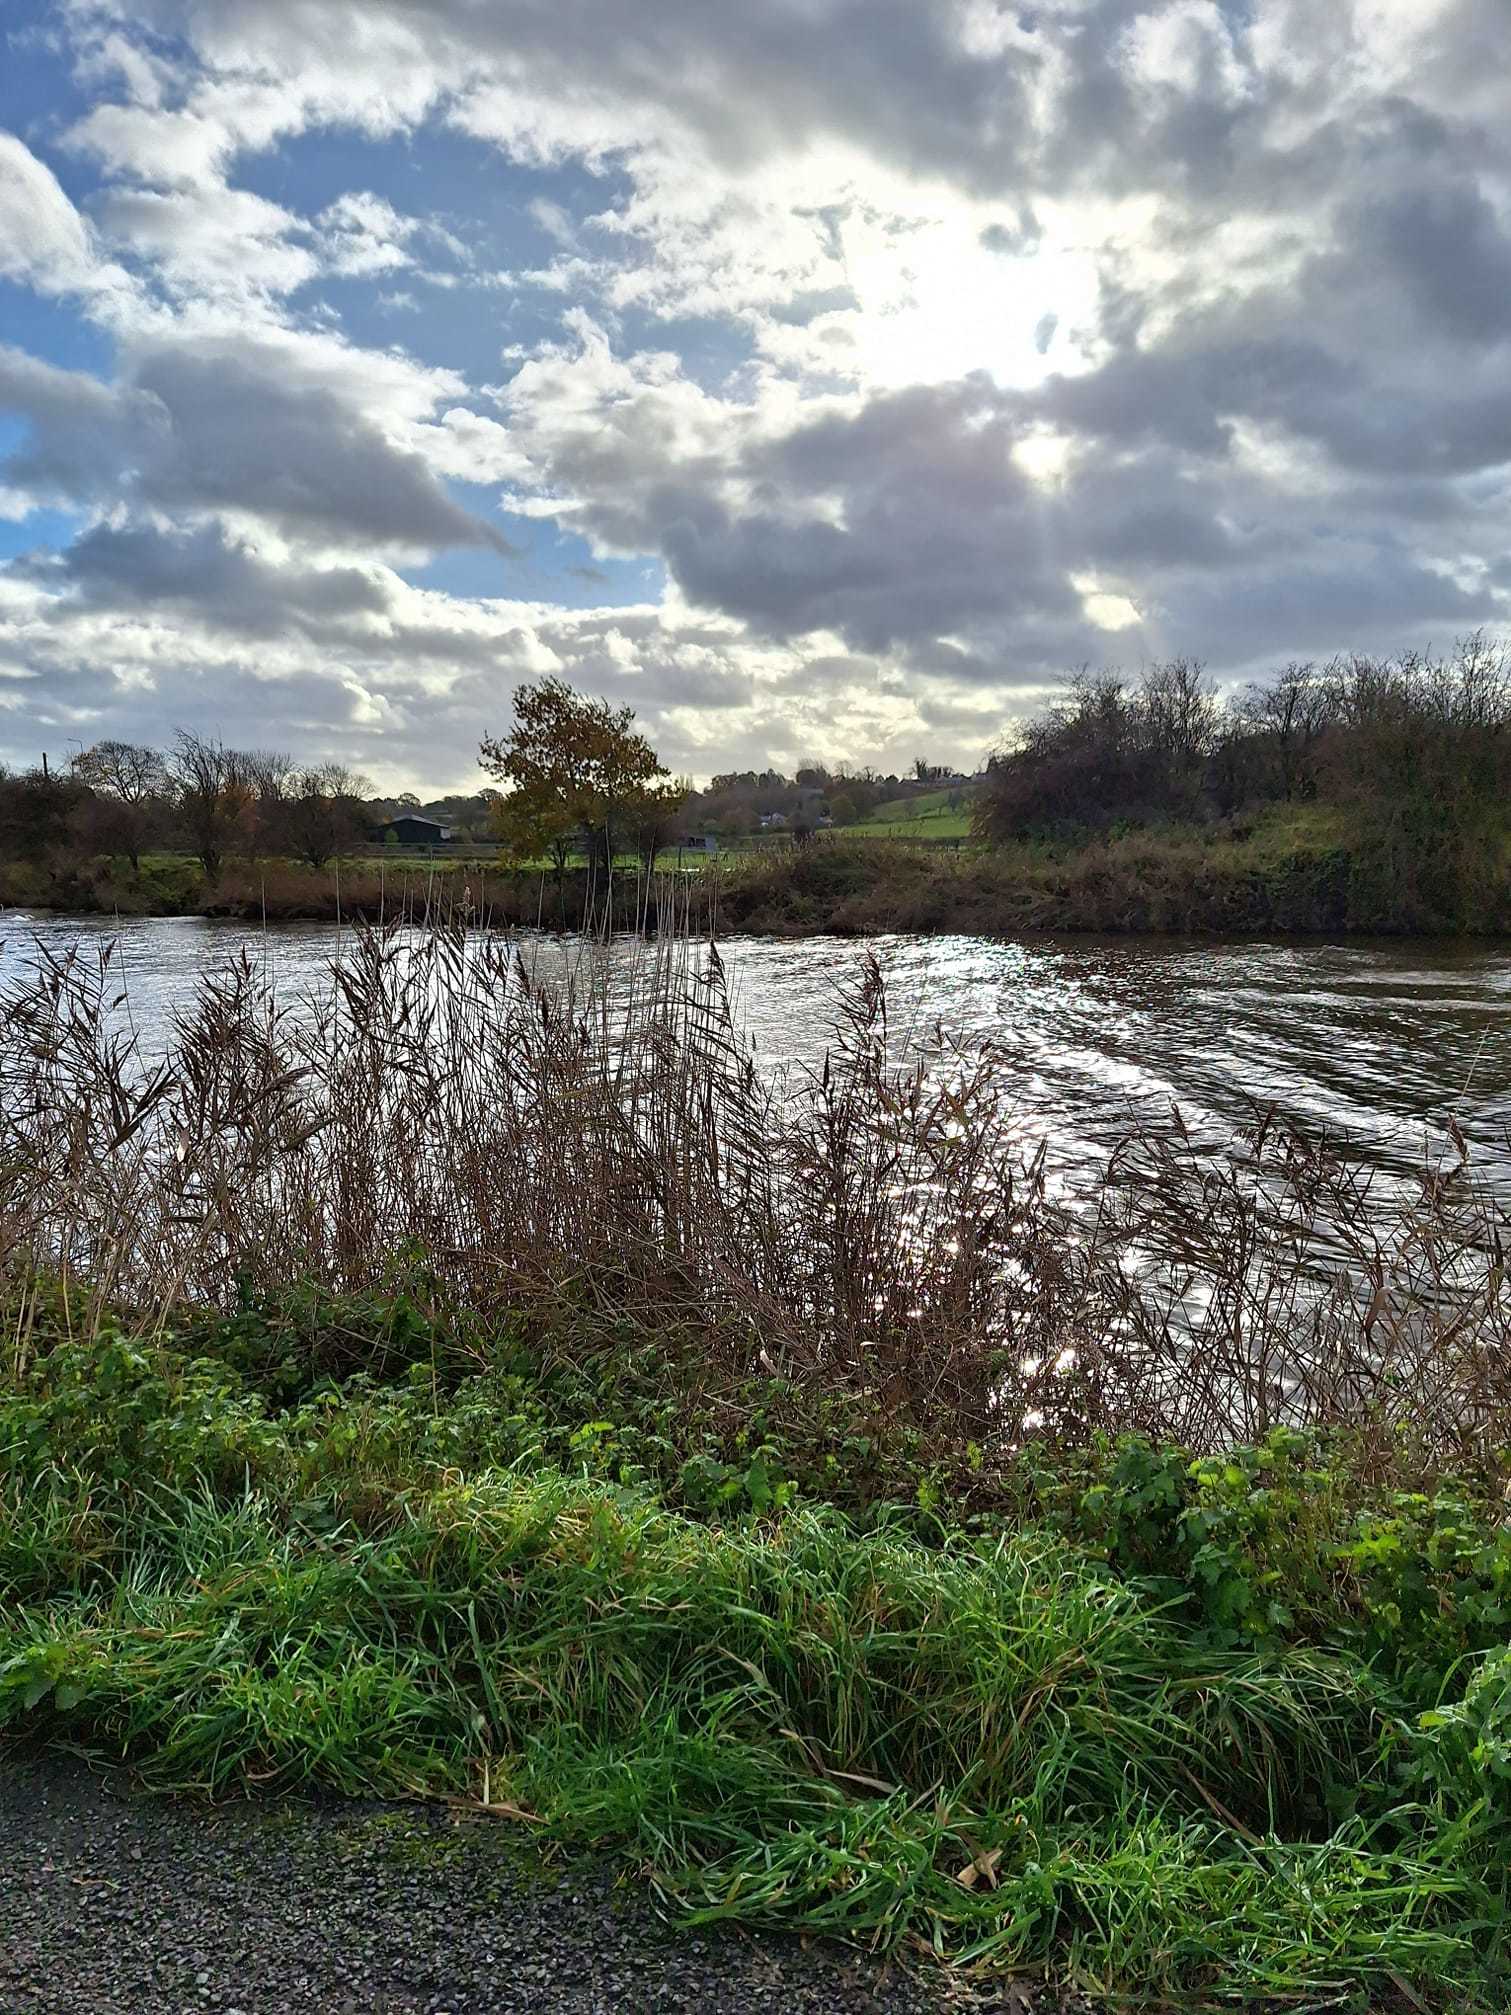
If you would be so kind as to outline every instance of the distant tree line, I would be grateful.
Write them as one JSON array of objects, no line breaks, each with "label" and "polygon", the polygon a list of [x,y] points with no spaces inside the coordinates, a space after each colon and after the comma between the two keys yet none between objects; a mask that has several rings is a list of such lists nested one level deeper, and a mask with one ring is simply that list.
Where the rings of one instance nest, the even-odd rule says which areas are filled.
[{"label": "distant tree line", "polygon": [[1504,648],[1476,633],[1447,656],[1339,657],[1325,664],[1291,663],[1273,680],[1224,701],[1213,692],[1198,662],[1184,658],[1153,665],[1131,680],[1116,672],[1080,673],[1065,699],[1026,725],[992,758],[973,813],[977,838],[997,843],[1033,838],[1078,839],[1131,825],[1228,819],[1280,803],[1329,805],[1346,811],[1374,872],[1436,900],[1501,845],[1511,797],[1511,662]]},{"label": "distant tree line", "polygon": [[1118,672],[1080,672],[1064,700],[1020,728],[1011,742],[991,758],[977,808],[977,826],[987,839],[1094,832],[1115,824],[1211,816],[1274,801],[1504,802],[1511,783],[1511,665],[1503,649],[1476,635],[1449,657],[1339,658],[1324,665],[1292,663],[1269,684],[1255,684],[1230,702],[1217,698],[1197,661],[1182,658],[1150,666],[1131,681]]},{"label": "distant tree line", "polygon": [[826,821],[841,828],[865,821],[882,806],[944,789],[955,793],[955,803],[965,804],[971,781],[945,765],[919,757],[906,773],[884,773],[869,765],[802,763],[791,776],[773,768],[718,774],[694,797],[689,810],[703,830],[736,833],[751,831],[765,818],[779,817],[790,826],[812,821],[821,806]]},{"label": "distant tree line", "polygon": [[78,754],[60,771],[45,766],[14,775],[0,773],[0,858],[40,862],[77,854],[122,856],[139,869],[144,854],[158,850],[186,851],[213,877],[232,856],[285,855],[319,868],[366,834],[370,816],[365,801],[372,788],[360,774],[336,762],[303,765],[275,751],[239,749],[182,731],[167,752],[120,740],[105,740]]},{"label": "distant tree line", "polygon": [[230,859],[284,856],[320,869],[397,813],[420,810],[468,839],[495,841],[518,859],[639,856],[647,865],[689,831],[745,832],[779,815],[795,833],[816,822],[850,825],[884,804],[943,788],[972,803],[975,837],[996,844],[1031,838],[1078,841],[1125,826],[1231,821],[1275,803],[1346,808],[1377,872],[1426,895],[1476,871],[1476,852],[1500,848],[1511,798],[1511,662],[1504,649],[1475,634],[1448,656],[1347,657],[1287,665],[1275,679],[1223,700],[1194,659],[1170,659],[1129,678],[1115,671],[1079,672],[1062,700],[1022,727],[991,759],[978,785],[920,757],[906,776],[818,763],[717,774],[703,792],[669,775],[628,709],[582,696],[555,678],[518,688],[510,732],[483,740],[480,756],[492,787],[423,804],[417,797],[376,798],[363,775],[335,761],[305,765],[277,751],[238,748],[183,730],[164,751],[121,740],[102,740],[61,767],[0,774],[0,859],[44,863],[104,855],[139,865],[154,850],[191,854],[213,878]]},{"label": "distant tree line", "polygon": [[495,789],[422,800],[414,794],[376,795],[364,774],[338,762],[302,763],[279,751],[232,747],[217,739],[180,731],[166,751],[118,739],[101,740],[59,767],[44,764],[15,774],[0,768],[0,859],[57,867],[105,856],[140,869],[144,855],[161,852],[192,856],[214,878],[228,861],[282,857],[320,869],[405,811],[431,818],[459,838],[484,843],[494,840]]}]

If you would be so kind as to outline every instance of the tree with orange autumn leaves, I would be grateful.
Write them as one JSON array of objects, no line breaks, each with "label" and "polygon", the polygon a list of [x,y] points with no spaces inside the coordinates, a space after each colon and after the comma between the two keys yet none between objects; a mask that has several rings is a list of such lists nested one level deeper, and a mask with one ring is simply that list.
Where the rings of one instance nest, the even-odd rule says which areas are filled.
[{"label": "tree with orange autumn leaves", "polygon": [[688,792],[671,778],[643,733],[636,728],[634,710],[578,694],[561,679],[547,678],[518,687],[514,696],[514,724],[507,736],[485,738],[480,749],[481,766],[506,788],[492,815],[500,840],[517,858],[547,856],[560,874],[572,852],[585,846],[592,858],[607,864],[621,850],[634,849],[650,865]]}]

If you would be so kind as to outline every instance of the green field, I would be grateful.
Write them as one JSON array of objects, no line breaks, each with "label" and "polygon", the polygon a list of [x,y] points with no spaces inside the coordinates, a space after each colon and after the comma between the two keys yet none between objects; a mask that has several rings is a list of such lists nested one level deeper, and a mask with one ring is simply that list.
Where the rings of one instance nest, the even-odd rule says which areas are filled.
[{"label": "green field", "polygon": [[863,835],[905,838],[965,838],[970,830],[971,793],[968,787],[954,787],[894,800],[878,805],[866,818],[847,830]]}]

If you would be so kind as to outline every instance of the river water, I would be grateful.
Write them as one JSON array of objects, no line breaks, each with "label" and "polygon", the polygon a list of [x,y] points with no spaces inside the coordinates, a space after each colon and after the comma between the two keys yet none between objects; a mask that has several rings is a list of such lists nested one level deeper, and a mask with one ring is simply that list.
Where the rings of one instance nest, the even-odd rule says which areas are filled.
[{"label": "river water", "polygon": [[[1174,1105],[1192,1130],[1222,1132],[1271,1102],[1288,1121],[1399,1177],[1443,1153],[1450,1117],[1470,1142],[1480,1178],[1511,1193],[1511,952],[1483,946],[1426,942],[1222,942],[1155,938],[994,940],[980,937],[890,937],[869,940],[732,938],[721,944],[740,1020],[760,1063],[771,1070],[815,1065],[833,1039],[839,991],[870,949],[887,979],[892,1034],[899,1045],[940,1025],[948,1037],[993,1043],[1017,1074],[1023,1123],[1050,1134],[1058,1160],[1097,1157],[1135,1111],[1164,1117]],[[198,976],[248,951],[288,993],[325,986],[343,940],[335,925],[257,927],[197,919],[78,919],[11,913],[0,920],[0,986],[16,984],[45,948],[95,957],[113,940],[121,1008],[148,1050],[160,1048]],[[546,965],[571,953],[543,939],[529,953]],[[627,962],[638,955],[628,941],[608,954]]]}]

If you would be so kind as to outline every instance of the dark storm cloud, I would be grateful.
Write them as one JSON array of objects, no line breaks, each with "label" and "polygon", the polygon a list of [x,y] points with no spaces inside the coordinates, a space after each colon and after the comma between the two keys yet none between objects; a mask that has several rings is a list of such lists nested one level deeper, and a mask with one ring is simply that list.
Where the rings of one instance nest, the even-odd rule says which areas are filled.
[{"label": "dark storm cloud", "polygon": [[1278,525],[1252,526],[1239,535],[1224,520],[1224,507],[1234,501],[1229,488],[1205,469],[1190,470],[1178,456],[1156,447],[1132,459],[1085,455],[1058,489],[1052,505],[1060,553],[1092,569],[1107,569],[1124,578],[1176,568],[1237,568],[1295,541]]},{"label": "dark storm cloud", "polygon": [[1347,368],[1318,342],[1302,336],[1281,335],[1246,338],[1220,326],[1200,337],[1183,330],[1153,348],[1124,347],[1093,371],[1074,377],[1054,377],[1023,406],[1075,435],[1117,445],[1162,444],[1202,457],[1224,457],[1232,447],[1231,421],[1240,416],[1286,419],[1326,410],[1329,401],[1348,397],[1351,382]]},{"label": "dark storm cloud", "polygon": [[344,543],[412,546],[487,545],[506,550],[503,537],[456,504],[419,454],[398,446],[369,418],[325,384],[300,383],[276,350],[227,345],[202,349],[173,349],[146,358],[138,374],[139,389],[160,401],[171,422],[174,446],[145,477],[145,500],[166,505],[226,507],[249,510],[287,528]]},{"label": "dark storm cloud", "polygon": [[0,345],[0,411],[19,415],[30,423],[30,437],[0,465],[0,479],[53,496],[86,502],[114,489],[145,428],[145,416],[133,413],[130,403],[89,374],[62,369],[9,345]]},{"label": "dark storm cloud", "polygon": [[1228,581],[1210,575],[1183,583],[1170,608],[1165,633],[1170,649],[1210,657],[1209,639],[1220,638],[1224,663],[1327,654],[1339,648],[1386,652],[1400,648],[1403,640],[1433,639],[1441,645],[1497,617],[1501,606],[1487,592],[1466,590],[1389,542],[1373,549],[1340,541],[1336,554],[1320,547],[1299,564],[1264,568]]},{"label": "dark storm cloud", "polygon": [[153,527],[118,527],[101,524],[89,530],[54,560],[21,570],[46,587],[70,591],[85,608],[190,605],[199,618],[221,628],[249,634],[276,635],[292,622],[321,629],[345,617],[383,613],[388,603],[380,585],[371,575],[351,567],[313,569],[269,564],[227,538],[217,526],[207,525],[188,531],[163,531]]},{"label": "dark storm cloud", "polygon": [[851,413],[824,416],[750,452],[740,471],[754,489],[755,507],[687,510],[664,533],[663,550],[683,590],[779,636],[836,628],[861,650],[882,651],[899,642],[1029,610],[1065,612],[1078,604],[1046,545],[1043,517],[1035,487],[1011,459],[1014,432],[1004,399],[984,378],[878,396]]},{"label": "dark storm cloud", "polygon": [[0,469],[0,477],[23,487],[81,502],[125,500],[163,510],[237,510],[259,517],[286,533],[352,547],[394,547],[421,550],[460,545],[509,550],[503,536],[457,504],[419,454],[397,443],[353,401],[319,379],[301,379],[297,358],[271,342],[223,339],[144,346],[121,383],[108,388],[86,374],[61,371],[15,350],[0,350],[0,405],[30,422],[30,436]]},{"label": "dark storm cloud", "polygon": [[1348,232],[1343,278],[1375,266],[1387,287],[1412,306],[1420,319],[1467,343],[1496,343],[1511,335],[1511,236],[1482,190],[1469,177],[1442,178],[1401,187],[1387,194],[1369,195],[1350,209],[1344,221]]},{"label": "dark storm cloud", "polygon": [[1237,418],[1275,424],[1326,451],[1340,469],[1406,477],[1468,475],[1502,466],[1511,458],[1511,379],[1502,360],[1453,364],[1446,358],[1426,370],[1420,350],[1368,359],[1331,352],[1321,341],[1281,337],[1250,339],[1196,329],[1151,350],[1121,352],[1088,376],[1051,383],[1035,404],[1044,415],[1074,432],[1114,443],[1164,442],[1204,457],[1226,457],[1232,446],[1232,424]]}]

